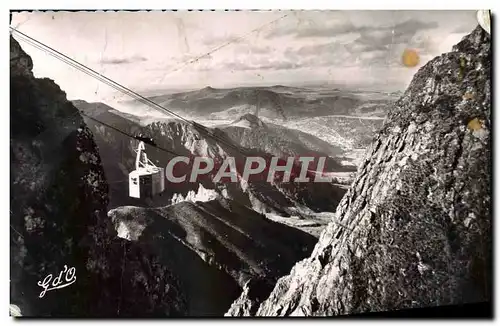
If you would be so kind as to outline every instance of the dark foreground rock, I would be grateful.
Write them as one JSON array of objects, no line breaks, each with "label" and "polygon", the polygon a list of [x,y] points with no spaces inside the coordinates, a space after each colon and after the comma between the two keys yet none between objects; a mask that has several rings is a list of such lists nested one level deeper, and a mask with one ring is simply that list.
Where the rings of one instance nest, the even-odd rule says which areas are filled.
[{"label": "dark foreground rock", "polygon": [[[107,217],[108,189],[98,152],[91,133],[84,123],[76,108],[67,100],[64,92],[51,80],[33,78],[31,59],[21,48],[17,41],[10,37],[10,44],[10,119],[11,123],[10,152],[11,161],[10,178],[11,183],[10,196],[10,298],[17,315],[40,317],[44,316],[61,317],[176,316],[184,314],[185,302],[179,290],[177,281],[167,269],[158,263],[158,258],[131,243],[117,237],[111,222]],[[76,282],[66,287],[52,290],[39,297],[43,289],[38,283],[43,281],[50,273],[55,279],[65,268],[75,268]]]},{"label": "dark foreground rock", "polygon": [[263,316],[304,315],[308,316],[353,314],[363,312],[478,302],[491,300],[491,160],[491,51],[490,36],[479,27],[454,47],[452,52],[436,57],[419,70],[405,93],[390,113],[387,122],[372,144],[352,186],[339,205],[335,222],[330,223],[321,236],[311,256],[295,265],[289,275],[280,279],[268,299],[261,304],[256,315]]}]

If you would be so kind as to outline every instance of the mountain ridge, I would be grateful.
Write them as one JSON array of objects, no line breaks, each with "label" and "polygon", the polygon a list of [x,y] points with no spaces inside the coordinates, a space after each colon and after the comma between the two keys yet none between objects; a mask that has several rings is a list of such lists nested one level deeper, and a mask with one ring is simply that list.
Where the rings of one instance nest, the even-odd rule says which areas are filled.
[{"label": "mountain ridge", "polygon": [[[392,102],[392,97],[388,95],[375,99],[368,100],[353,91],[330,89],[316,90],[296,87],[278,86],[257,87],[213,88],[206,88],[190,91],[149,97],[150,100],[179,114],[189,117],[205,118],[220,116],[224,111],[239,110],[238,114],[251,113],[273,119],[282,120],[304,117],[311,117],[338,114],[345,114],[350,115],[355,113],[372,112],[383,115],[386,107]],[[140,108],[150,110],[141,103],[132,99],[124,104],[136,109]],[[376,109],[365,107],[365,103],[376,107]]]},{"label": "mountain ridge", "polygon": [[[329,184],[282,183],[270,184],[263,180],[259,182],[251,182],[247,185],[242,182],[236,183],[215,184],[211,181],[217,171],[213,171],[210,175],[194,183],[174,184],[167,182],[165,194],[151,201],[137,200],[128,198],[128,173],[135,168],[135,147],[138,142],[126,135],[142,134],[155,140],[160,149],[146,145],[149,160],[160,166],[165,165],[175,154],[189,157],[191,165],[195,156],[211,157],[214,161],[221,162],[227,157],[234,157],[239,168],[247,156],[258,156],[270,161],[271,154],[260,148],[243,148],[222,130],[218,128],[206,128],[200,125],[173,119],[166,121],[156,121],[144,126],[134,122],[121,115],[116,115],[107,111],[99,114],[99,121],[118,128],[126,134],[120,133],[84,116],[86,122],[92,129],[102,157],[105,170],[110,179],[110,189],[115,195],[111,197],[110,208],[126,205],[142,206],[147,205],[163,206],[171,204],[170,199],[184,197],[191,191],[198,191],[200,183],[206,189],[237,198],[248,205],[257,209],[287,215],[293,214],[289,207],[304,205],[313,209],[332,210],[345,191],[345,189]],[[326,167],[340,166],[334,159],[328,159]],[[325,200],[329,193],[336,200],[330,201]],[[83,111],[95,109],[80,106]],[[190,172],[189,166],[179,172]]]},{"label": "mountain ridge", "polygon": [[116,229],[121,235],[143,247],[156,253],[160,258],[160,262],[180,277],[181,288],[185,290],[188,305],[187,314],[193,316],[221,315],[237,297],[242,287],[250,280],[259,280],[270,286],[277,278],[285,274],[295,261],[308,255],[313,249],[315,238],[299,230],[272,221],[235,201],[220,198],[203,202],[183,202],[165,207],[120,207],[110,210],[108,214]]}]

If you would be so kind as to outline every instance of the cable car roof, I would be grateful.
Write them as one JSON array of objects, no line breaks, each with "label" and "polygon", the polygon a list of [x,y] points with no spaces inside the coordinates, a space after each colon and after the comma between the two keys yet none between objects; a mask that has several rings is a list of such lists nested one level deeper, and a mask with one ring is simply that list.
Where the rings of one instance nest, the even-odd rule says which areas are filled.
[{"label": "cable car roof", "polygon": [[161,168],[155,167],[150,167],[146,168],[141,168],[131,171],[130,174],[132,176],[141,176],[148,175],[160,172]]}]

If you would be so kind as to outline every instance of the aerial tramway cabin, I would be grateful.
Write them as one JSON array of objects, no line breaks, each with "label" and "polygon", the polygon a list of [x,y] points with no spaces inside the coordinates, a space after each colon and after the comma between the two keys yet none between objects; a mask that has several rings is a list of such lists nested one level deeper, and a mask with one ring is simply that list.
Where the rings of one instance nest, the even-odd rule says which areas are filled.
[{"label": "aerial tramway cabin", "polygon": [[164,169],[156,166],[146,156],[144,142],[141,140],[136,151],[137,155],[135,165],[135,170],[129,173],[129,195],[130,197],[143,199],[150,198],[162,193],[165,189],[165,173]]}]

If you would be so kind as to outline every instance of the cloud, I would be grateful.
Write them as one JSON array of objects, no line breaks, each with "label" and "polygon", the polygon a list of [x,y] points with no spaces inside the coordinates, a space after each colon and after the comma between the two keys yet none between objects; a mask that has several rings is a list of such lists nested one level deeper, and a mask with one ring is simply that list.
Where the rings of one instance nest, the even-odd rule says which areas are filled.
[{"label": "cloud", "polygon": [[272,39],[278,37],[289,36],[293,36],[297,38],[318,37],[333,37],[340,34],[345,34],[360,31],[368,27],[360,27],[356,28],[350,23],[342,25],[324,26],[313,24],[308,24],[308,26],[301,28],[300,25],[292,27],[287,28],[275,29],[269,33],[265,37],[268,39]]},{"label": "cloud", "polygon": [[417,32],[421,30],[439,27],[436,22],[423,22],[415,19],[411,19],[391,26],[390,25],[382,26],[356,26],[349,21],[344,22],[343,24],[325,25],[315,24],[311,23],[304,27],[300,25],[284,28],[276,28],[265,36],[268,39],[272,39],[278,37],[289,36],[293,36],[296,38],[307,38],[311,37],[320,38],[326,37],[327,38],[338,37],[339,35],[351,33],[358,33],[362,35],[372,35],[383,39],[387,32],[394,30],[398,37],[403,37],[408,34]]},{"label": "cloud", "polygon": [[147,59],[141,56],[132,56],[134,57],[129,57],[117,58],[119,57],[111,58],[104,58],[99,61],[100,64],[117,65],[134,63],[147,61]]},{"label": "cloud", "polygon": [[[362,67],[378,66],[383,67],[400,65],[400,53],[408,47],[417,49],[423,56],[436,51],[436,41],[425,35],[428,30],[432,30],[440,27],[436,21],[426,22],[413,18],[391,25],[384,21],[383,25],[361,26],[355,26],[349,21],[339,24],[327,26],[311,23],[293,28],[274,30],[265,37],[269,39],[280,36],[293,36],[296,41],[304,40],[301,44],[308,44],[297,48],[288,47],[283,54],[285,59],[300,66],[321,67],[351,67],[355,66]],[[320,38],[328,38],[329,42],[320,42]],[[310,38],[309,42],[305,42],[306,38]]]},{"label": "cloud", "polygon": [[[315,20],[307,20],[293,26],[276,28],[258,40],[250,41],[229,32],[223,35],[207,35],[201,39],[202,44],[212,47],[234,41],[228,51],[200,58],[196,54],[188,53],[164,57],[162,63],[153,68],[148,66],[149,70],[166,71],[174,70],[181,66],[184,71],[198,72],[267,73],[290,71],[323,71],[333,69],[379,69],[386,70],[401,67],[401,54],[405,48],[417,48],[423,60],[436,51],[440,41],[441,22],[427,20],[417,15],[404,18],[398,22],[393,23],[392,16],[385,18],[374,18],[367,13],[368,19],[343,19],[347,17],[336,17],[332,19],[319,20],[315,15]],[[127,63],[131,60],[120,59],[112,61],[114,64]],[[288,35],[287,39],[274,39]],[[184,62],[194,61],[185,66]],[[435,36],[436,31],[440,31],[439,35]]]},{"label": "cloud", "polygon": [[272,52],[273,50],[270,46],[266,46],[264,47],[251,47],[250,50],[251,53],[260,54],[267,54]]},{"label": "cloud", "polygon": [[471,25],[468,21],[467,23],[462,24],[457,27],[453,30],[452,29],[451,33],[463,34],[467,34],[471,32]]},{"label": "cloud", "polygon": [[[325,28],[314,32],[310,24],[305,30],[293,32],[299,39],[289,42],[289,46],[276,52],[272,45],[253,46],[249,44],[241,45],[235,48],[234,52],[243,55],[236,55],[228,59],[199,68],[204,71],[215,70],[246,71],[266,70],[268,71],[305,68],[320,69],[327,67],[337,68],[358,67],[362,68],[373,67],[382,67],[386,68],[400,66],[401,62],[401,54],[405,48],[409,47],[417,49],[423,57],[437,48],[435,42],[423,32],[439,27],[436,22],[423,22],[415,19],[411,19],[392,25],[376,26],[371,28],[365,27],[356,27],[351,24]],[[334,31],[337,33],[326,42],[321,42],[321,38],[307,41],[301,38],[306,35],[313,37],[323,36]]]},{"label": "cloud", "polygon": [[301,47],[297,50],[295,52],[296,54],[302,56],[316,55],[326,54],[324,53],[332,54],[336,52],[337,51],[342,50],[343,47],[344,46],[336,42],[328,42],[330,43],[317,44],[309,45]]},{"label": "cloud", "polygon": [[421,22],[413,19],[395,25],[382,28],[368,29],[360,33],[360,37],[355,41],[374,47],[385,46],[391,44],[396,44],[409,43],[418,32],[429,29],[437,28],[438,24],[435,22]]},{"label": "cloud", "polygon": [[303,67],[303,65],[299,63],[295,63],[287,61],[272,61],[267,63],[263,63],[259,65],[253,66],[248,67],[246,70],[282,70],[295,69]]},{"label": "cloud", "polygon": [[202,42],[205,45],[211,47],[222,45],[228,43],[238,43],[242,41],[243,39],[238,35],[227,35],[223,36],[219,36],[205,37]]},{"label": "cloud", "polygon": [[270,46],[259,46],[245,45],[241,45],[234,48],[234,52],[240,54],[246,54],[255,55],[253,54],[261,55],[268,54],[274,51],[276,49],[274,49]]},{"label": "cloud", "polygon": [[[278,27],[263,35],[258,44],[253,44],[230,33],[223,35],[205,37],[202,44],[214,46],[232,42],[238,43],[232,46],[232,57],[228,54],[215,61],[210,60],[201,65],[196,65],[195,70],[202,71],[228,70],[232,71],[279,70],[304,68],[345,67],[368,67],[374,65],[381,67],[395,66],[400,64],[400,55],[405,47],[417,48],[422,55],[436,50],[436,41],[425,37],[425,32],[440,27],[436,21],[426,21],[417,15],[404,18],[405,20],[392,24],[392,16],[374,18],[370,13],[366,13],[369,19],[365,20],[362,16],[356,20],[343,14],[332,19],[318,20],[317,14],[311,19],[306,19],[297,24]],[[286,41],[274,39],[283,36],[292,37]],[[321,38],[328,41],[321,43]],[[354,25],[353,22],[359,24],[365,25]]]},{"label": "cloud", "polygon": [[200,67],[199,71],[215,71],[219,70],[232,71],[264,71],[262,70],[270,71],[285,70],[296,69],[308,66],[310,63],[302,62],[294,62],[287,60],[271,60],[261,57],[263,58],[252,60],[253,62],[247,60],[243,61],[236,61],[238,60],[221,62],[217,65],[204,67]]},{"label": "cloud", "polygon": [[368,46],[359,43],[343,44],[332,42],[309,45],[294,49],[288,48],[284,53],[284,57],[289,60],[305,66],[316,67],[324,67],[328,66],[337,67],[348,67],[375,64],[381,63],[381,57],[387,56],[386,49],[369,48]]},{"label": "cloud", "polygon": [[[349,66],[360,65],[358,66],[385,65],[385,66],[399,62],[399,48],[410,47],[418,49],[423,53],[427,53],[435,49],[435,44],[427,37],[422,37],[422,31],[438,27],[437,22],[422,22],[412,19],[390,26],[381,26],[370,28],[363,27],[339,28],[338,31],[344,31],[351,34],[357,33],[357,36],[351,42],[342,42],[334,41],[326,43],[309,45],[302,47],[295,52],[295,58],[302,56],[316,56],[317,60],[313,61],[313,65],[318,66],[324,65]],[[317,36],[326,34],[320,33],[313,33],[309,32],[306,34]],[[290,51],[284,55],[290,58],[294,57]],[[333,39],[339,39],[340,35],[336,35]]]}]

